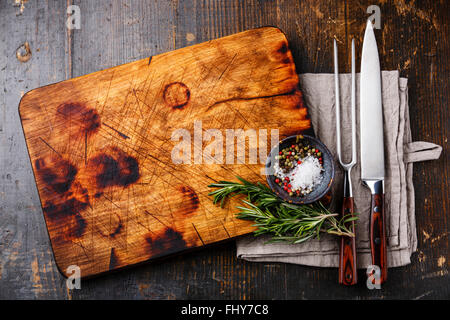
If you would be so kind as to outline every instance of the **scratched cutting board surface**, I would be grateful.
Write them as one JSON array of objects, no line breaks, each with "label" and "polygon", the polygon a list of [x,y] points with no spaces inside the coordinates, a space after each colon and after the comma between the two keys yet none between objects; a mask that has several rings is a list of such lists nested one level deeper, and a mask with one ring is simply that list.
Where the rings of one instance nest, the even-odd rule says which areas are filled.
[{"label": "scratched cutting board surface", "polygon": [[[235,180],[236,174],[252,181],[264,181],[261,171],[265,156],[255,164],[249,164],[248,153],[253,147],[246,143],[246,163],[225,164],[225,141],[226,129],[266,129],[269,135],[274,128],[279,130],[280,138],[310,129],[310,121],[304,106],[293,59],[285,36],[278,28],[267,27],[247,31],[32,90],[22,98],[19,109],[29,154],[57,266],[64,275],[69,265],[78,265],[81,269],[81,277],[87,277],[246,234],[254,230],[252,223],[234,218],[238,199],[231,201],[222,209],[212,203],[207,185],[219,180]],[[196,164],[193,156],[220,140],[206,140],[194,146],[194,121],[198,132],[216,128],[224,136],[223,163]],[[181,142],[170,138],[176,129],[181,129],[187,139],[191,138],[191,163],[176,164],[172,159],[172,150]]]}]

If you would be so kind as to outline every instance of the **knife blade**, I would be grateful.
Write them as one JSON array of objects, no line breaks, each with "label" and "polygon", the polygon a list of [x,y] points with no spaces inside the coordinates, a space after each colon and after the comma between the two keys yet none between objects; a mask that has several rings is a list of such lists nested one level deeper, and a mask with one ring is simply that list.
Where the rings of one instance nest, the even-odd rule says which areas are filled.
[{"label": "knife blade", "polygon": [[384,207],[384,179],[385,175],[384,158],[383,121],[382,96],[381,89],[381,73],[377,46],[374,32],[372,22],[368,19],[363,42],[361,64],[360,87],[360,139],[361,161],[361,178],[364,184],[370,189],[371,193],[370,232],[370,237],[372,264],[380,268],[380,275],[375,274],[376,283],[383,283],[387,278],[387,256],[385,230]]}]

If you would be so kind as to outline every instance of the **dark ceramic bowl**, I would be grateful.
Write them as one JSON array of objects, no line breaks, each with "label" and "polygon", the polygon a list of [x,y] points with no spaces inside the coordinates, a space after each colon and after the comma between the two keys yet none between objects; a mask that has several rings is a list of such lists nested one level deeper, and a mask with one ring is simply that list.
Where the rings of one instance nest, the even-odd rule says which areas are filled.
[{"label": "dark ceramic bowl", "polygon": [[303,135],[303,140],[307,142],[312,147],[318,149],[322,154],[322,158],[324,171],[322,173],[322,180],[320,184],[313,189],[311,193],[299,196],[291,196],[275,182],[276,177],[271,173],[270,168],[275,161],[277,161],[274,156],[277,156],[279,151],[296,143],[296,135],[285,138],[277,145],[279,146],[272,149],[267,159],[265,167],[266,177],[269,187],[281,198],[289,203],[300,204],[306,204],[314,202],[324,197],[331,187],[332,182],[334,178],[334,163],[332,155],[326,146],[316,138],[307,135]]}]

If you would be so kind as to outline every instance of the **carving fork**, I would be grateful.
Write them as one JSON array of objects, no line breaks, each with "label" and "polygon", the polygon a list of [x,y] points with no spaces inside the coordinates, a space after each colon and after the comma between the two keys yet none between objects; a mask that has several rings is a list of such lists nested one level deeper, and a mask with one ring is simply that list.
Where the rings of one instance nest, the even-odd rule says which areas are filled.
[{"label": "carving fork", "polygon": [[[354,210],[351,177],[351,168],[355,165],[357,160],[356,151],[355,98],[355,43],[353,38],[352,41],[351,79],[351,107],[352,153],[352,157],[350,163],[343,163],[341,154],[340,113],[339,75],[338,66],[338,56],[336,39],[334,39],[334,67],[335,89],[336,132],[336,143],[338,159],[341,166],[344,170],[344,189],[341,216],[353,216]],[[342,236],[340,240],[339,271],[339,283],[345,285],[353,285],[357,283],[356,245],[355,242],[355,237]],[[347,226],[353,233],[355,232],[354,221],[350,221]]]}]

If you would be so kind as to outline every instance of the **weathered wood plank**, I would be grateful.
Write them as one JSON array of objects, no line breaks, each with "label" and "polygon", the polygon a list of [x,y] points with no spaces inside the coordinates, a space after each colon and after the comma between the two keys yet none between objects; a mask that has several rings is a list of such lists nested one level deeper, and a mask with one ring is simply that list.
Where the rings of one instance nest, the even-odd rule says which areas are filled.
[{"label": "weathered wood plank", "polygon": [[[0,6],[0,84],[1,91],[0,103],[0,299],[32,299],[36,298],[59,299],[66,297],[66,289],[54,261],[32,173],[17,109],[21,96],[30,89],[65,79],[65,58],[66,54],[65,39],[65,4],[61,2],[34,1],[27,3],[22,15],[17,16],[18,8],[14,7],[12,1],[1,1]],[[26,41],[30,44],[32,56],[27,62],[19,62],[16,57],[16,49]]]},{"label": "weathered wood plank", "polygon": [[74,0],[73,4],[79,6],[81,14],[81,29],[72,31],[73,53],[73,77],[87,74],[176,49],[175,47],[174,8],[170,1],[135,1],[131,0],[121,1],[80,1]]}]

